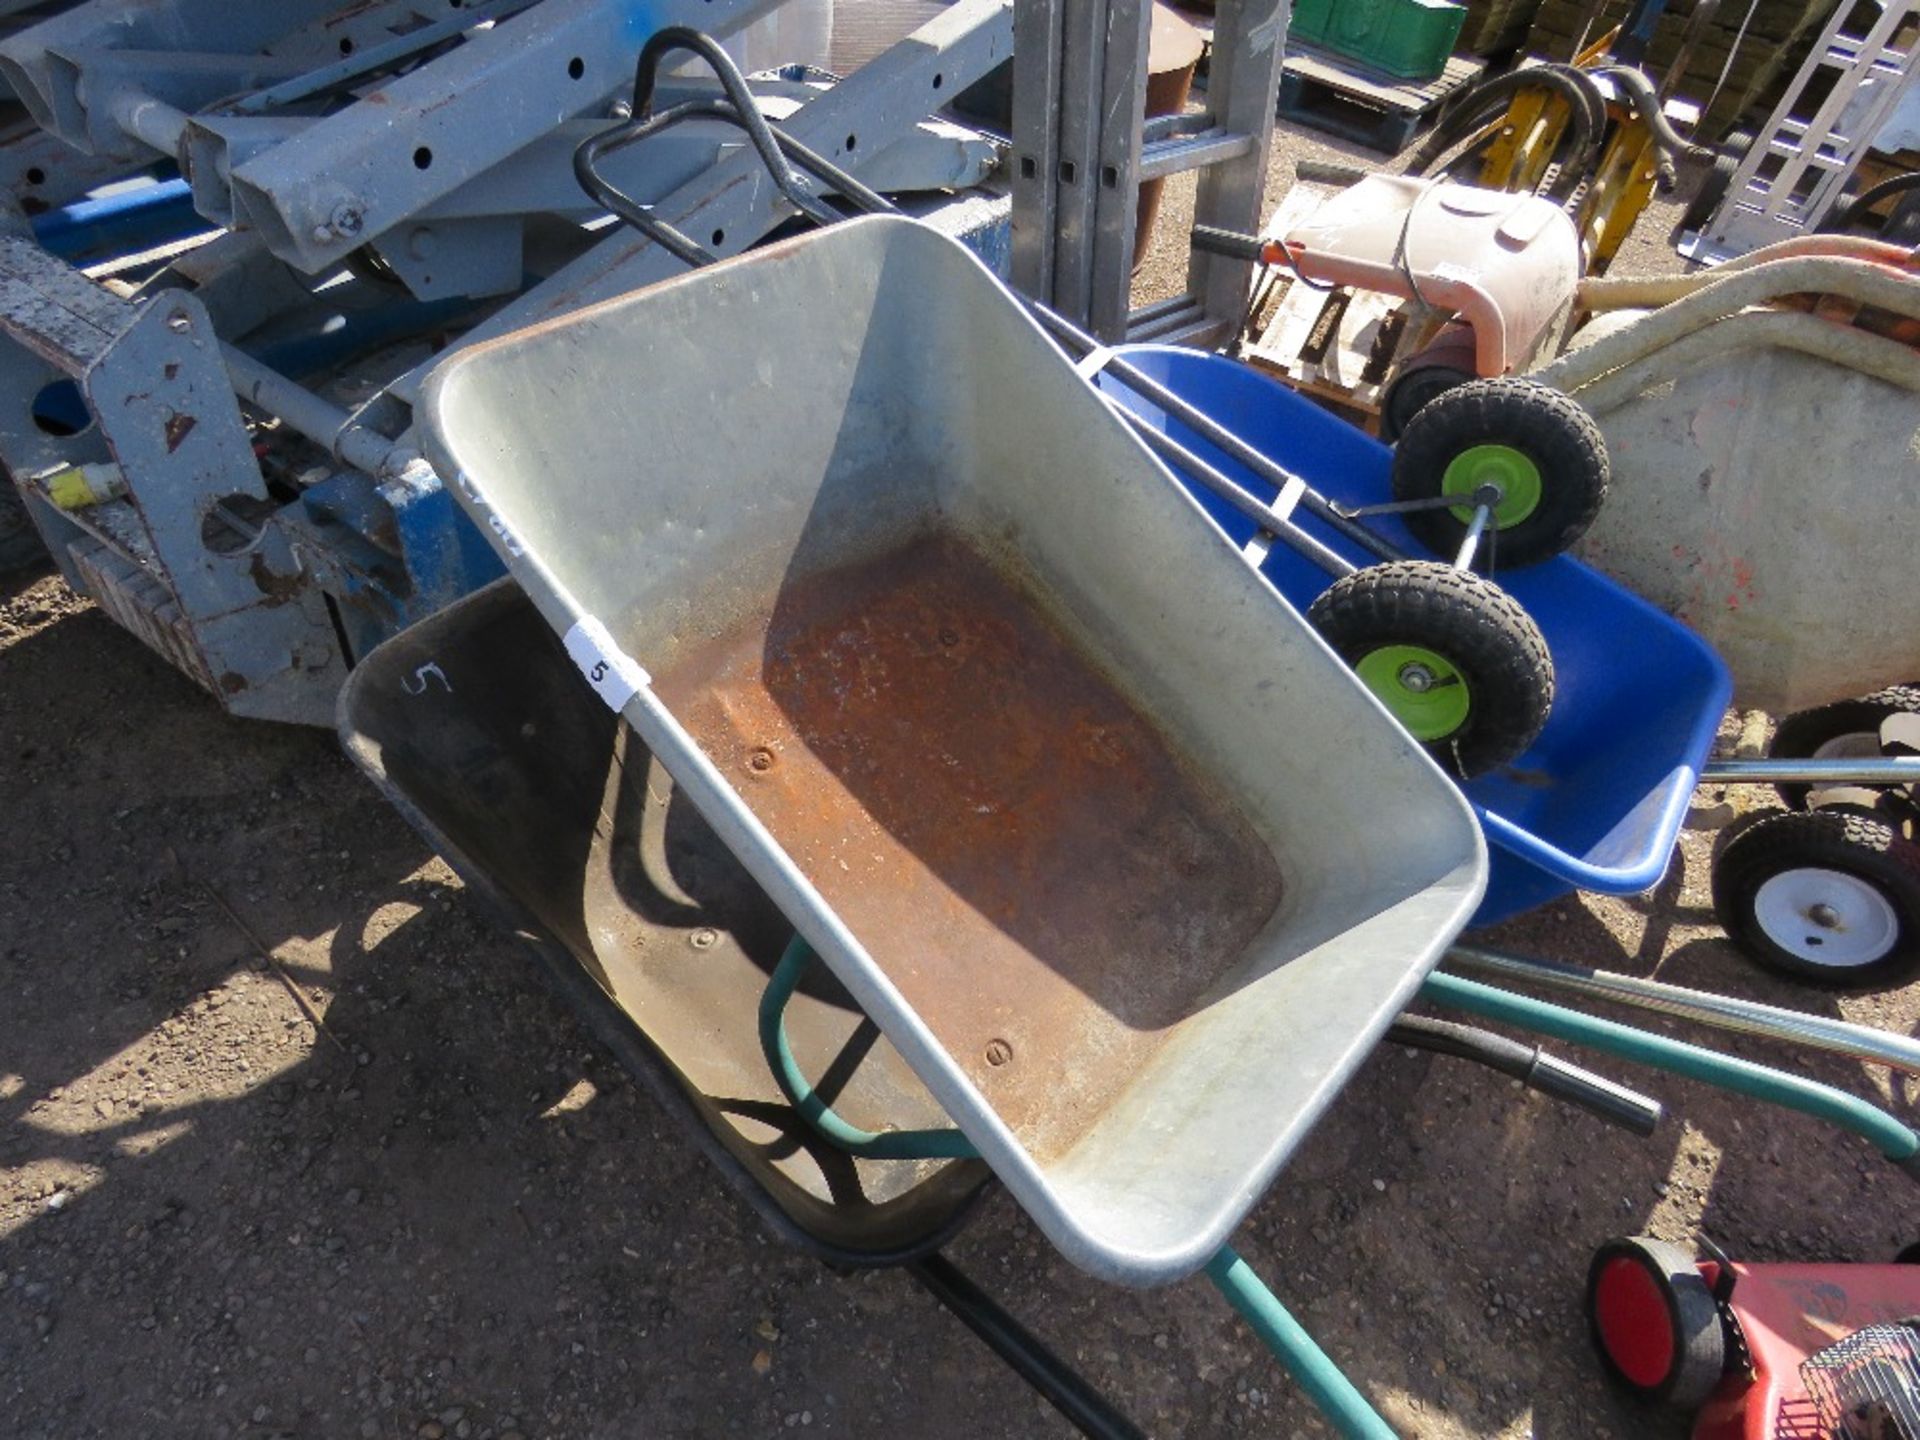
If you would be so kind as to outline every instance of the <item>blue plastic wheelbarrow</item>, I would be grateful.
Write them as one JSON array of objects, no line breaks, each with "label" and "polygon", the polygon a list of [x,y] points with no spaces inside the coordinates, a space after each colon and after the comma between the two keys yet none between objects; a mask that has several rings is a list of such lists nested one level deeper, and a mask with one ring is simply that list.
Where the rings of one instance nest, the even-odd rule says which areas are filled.
[{"label": "blue plastic wheelbarrow", "polygon": [[[1692,793],[1731,695],[1731,674],[1710,647],[1687,629],[1583,564],[1565,557],[1499,573],[1499,583],[1534,617],[1552,653],[1557,690],[1550,717],[1534,744],[1512,763],[1462,783],[1492,845],[1489,884],[1472,923],[1493,924],[1578,888],[1621,895],[1649,889],[1664,872]],[[1339,505],[1361,506],[1389,501],[1390,449],[1245,365],[1218,355],[1163,346],[1131,346],[1118,351],[1126,360],[1282,467],[1311,479],[1316,490]],[[1275,500],[1276,489],[1117,380],[1101,375],[1101,390],[1206,460],[1265,503]],[[1258,557],[1258,569],[1302,612],[1335,578],[1292,547],[1275,544]],[[1244,549],[1259,534],[1256,522],[1199,483],[1184,482],[1229,540]],[[1399,520],[1389,514],[1368,522],[1382,537],[1414,554],[1423,549]],[[1347,539],[1328,530],[1317,537],[1357,566],[1373,558]]]}]

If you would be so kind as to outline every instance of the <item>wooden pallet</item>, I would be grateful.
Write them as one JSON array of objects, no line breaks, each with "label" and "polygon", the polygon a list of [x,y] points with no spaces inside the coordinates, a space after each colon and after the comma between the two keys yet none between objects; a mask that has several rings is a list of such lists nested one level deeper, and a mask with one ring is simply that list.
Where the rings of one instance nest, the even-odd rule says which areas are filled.
[{"label": "wooden pallet", "polygon": [[1473,57],[1452,56],[1440,76],[1427,82],[1406,82],[1305,47],[1289,48],[1279,89],[1278,113],[1281,118],[1332,134],[1381,153],[1396,154],[1432,121],[1441,103],[1482,74],[1486,62]]},{"label": "wooden pallet", "polygon": [[[1342,288],[1325,292],[1297,281],[1281,281],[1285,287],[1276,303],[1262,307],[1240,357],[1306,395],[1335,402],[1358,413],[1354,418],[1368,428],[1379,411],[1389,366],[1405,338],[1407,302],[1380,292]],[[1288,233],[1338,193],[1339,186],[1297,181],[1264,226],[1263,235],[1271,239]]]}]

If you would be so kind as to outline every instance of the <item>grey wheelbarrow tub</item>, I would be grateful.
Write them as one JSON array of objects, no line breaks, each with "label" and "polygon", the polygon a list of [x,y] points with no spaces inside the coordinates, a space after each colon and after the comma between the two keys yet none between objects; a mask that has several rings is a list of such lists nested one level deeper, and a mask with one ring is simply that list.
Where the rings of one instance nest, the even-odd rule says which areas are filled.
[{"label": "grey wheelbarrow tub", "polygon": [[1480,899],[1487,857],[1461,795],[1220,533],[990,274],[960,246],[910,221],[873,217],[835,226],[454,354],[429,378],[423,409],[426,450],[576,661],[1063,1253],[1097,1276],[1137,1286],[1172,1281],[1206,1264],[1413,992]]}]

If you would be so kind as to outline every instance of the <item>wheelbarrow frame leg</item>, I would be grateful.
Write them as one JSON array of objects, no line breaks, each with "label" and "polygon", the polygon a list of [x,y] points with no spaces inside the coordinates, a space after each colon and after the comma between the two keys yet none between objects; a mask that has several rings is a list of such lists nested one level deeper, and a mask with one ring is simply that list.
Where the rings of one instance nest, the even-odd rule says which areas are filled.
[{"label": "wheelbarrow frame leg", "polygon": [[988,1346],[1011,1369],[1089,1440],[1145,1440],[1145,1434],[1110,1403],[1095,1387],[1060,1358],[943,1255],[936,1253],[906,1267],[926,1290]]},{"label": "wheelbarrow frame leg", "polygon": [[1225,1246],[1205,1268],[1205,1274],[1329,1422],[1348,1440],[1395,1440],[1396,1433],[1250,1267],[1230,1246]]}]

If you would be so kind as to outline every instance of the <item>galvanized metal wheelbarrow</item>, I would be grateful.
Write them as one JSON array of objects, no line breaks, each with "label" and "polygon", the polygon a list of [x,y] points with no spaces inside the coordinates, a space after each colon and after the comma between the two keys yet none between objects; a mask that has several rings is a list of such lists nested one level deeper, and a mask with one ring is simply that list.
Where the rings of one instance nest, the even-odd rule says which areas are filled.
[{"label": "galvanized metal wheelbarrow", "polygon": [[[459,353],[431,377],[423,400],[428,451],[587,674],[1069,1259],[1122,1284],[1163,1284],[1206,1264],[1478,904],[1487,865],[1478,825],[1460,794],[1270,586],[1219,543],[1197,508],[972,255],[924,226],[880,217],[851,221]],[[1142,566],[1135,540],[1155,536],[1154,563]]]}]

